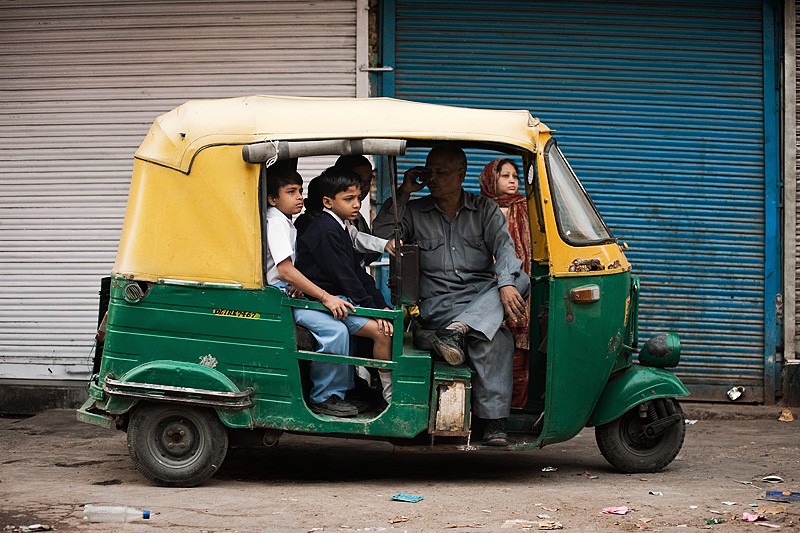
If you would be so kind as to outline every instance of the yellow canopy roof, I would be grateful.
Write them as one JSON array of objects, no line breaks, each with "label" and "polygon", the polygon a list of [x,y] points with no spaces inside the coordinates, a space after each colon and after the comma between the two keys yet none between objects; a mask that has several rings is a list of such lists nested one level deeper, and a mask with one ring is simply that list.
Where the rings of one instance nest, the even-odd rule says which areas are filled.
[{"label": "yellow canopy roof", "polygon": [[524,110],[491,110],[454,107],[382,98],[358,99],[252,96],[217,100],[190,101],[157,118],[146,138],[136,153],[136,158],[156,163],[188,173],[193,159],[203,147],[219,144],[245,144],[271,140],[335,138],[393,138],[493,142],[507,144],[530,150],[534,147],[536,133],[550,130]]}]

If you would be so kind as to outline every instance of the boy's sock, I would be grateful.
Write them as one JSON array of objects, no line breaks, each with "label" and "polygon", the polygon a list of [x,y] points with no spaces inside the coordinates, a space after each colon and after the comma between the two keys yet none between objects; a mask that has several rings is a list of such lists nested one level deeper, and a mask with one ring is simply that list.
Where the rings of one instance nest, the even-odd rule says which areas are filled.
[{"label": "boy's sock", "polygon": [[391,403],[392,391],[392,375],[391,371],[384,372],[380,371],[379,375],[383,390],[382,393],[384,399],[387,403]]}]

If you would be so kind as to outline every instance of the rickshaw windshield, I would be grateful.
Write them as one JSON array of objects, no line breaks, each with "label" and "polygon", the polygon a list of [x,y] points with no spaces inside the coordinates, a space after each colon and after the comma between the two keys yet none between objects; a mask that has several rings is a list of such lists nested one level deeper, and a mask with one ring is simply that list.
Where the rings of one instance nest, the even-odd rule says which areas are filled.
[{"label": "rickshaw windshield", "polygon": [[579,246],[614,241],[615,239],[608,228],[555,141],[551,138],[545,149],[545,159],[559,233],[567,244]]}]

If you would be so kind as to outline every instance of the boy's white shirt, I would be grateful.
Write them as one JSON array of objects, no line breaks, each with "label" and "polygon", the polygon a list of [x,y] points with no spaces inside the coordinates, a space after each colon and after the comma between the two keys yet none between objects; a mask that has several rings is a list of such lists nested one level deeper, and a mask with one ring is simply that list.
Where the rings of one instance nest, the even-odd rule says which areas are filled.
[{"label": "boy's white shirt", "polygon": [[388,242],[388,240],[367,233],[361,232],[353,225],[351,221],[341,219],[338,215],[328,208],[323,208],[323,212],[329,213],[343,228],[347,230],[350,237],[353,242],[354,249],[360,253],[368,253],[372,252],[383,253]]},{"label": "boy's white shirt", "polygon": [[280,277],[277,267],[278,264],[288,258],[294,263],[296,252],[296,237],[297,233],[296,229],[289,218],[283,213],[275,207],[269,207],[266,214],[267,224],[267,256],[266,260],[267,270],[267,283],[272,286],[279,281],[283,281]]}]

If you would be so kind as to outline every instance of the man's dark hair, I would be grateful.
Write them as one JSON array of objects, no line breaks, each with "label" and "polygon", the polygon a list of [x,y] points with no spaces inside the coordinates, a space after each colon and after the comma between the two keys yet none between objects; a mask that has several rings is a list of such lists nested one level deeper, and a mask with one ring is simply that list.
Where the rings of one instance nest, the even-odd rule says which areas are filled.
[{"label": "man's dark hair", "polygon": [[364,166],[368,166],[372,169],[372,164],[365,156],[361,155],[341,155],[337,160],[334,166],[340,168],[345,168],[350,170]]},{"label": "man's dark hair", "polygon": [[361,179],[355,172],[349,169],[333,166],[327,169],[317,178],[319,181],[319,190],[320,198],[325,197],[334,198],[337,194],[355,186],[360,189],[361,183]]},{"label": "man's dark hair", "polygon": [[460,147],[453,143],[441,143],[432,147],[431,151],[428,153],[444,153],[456,167],[465,171],[467,170],[467,159],[465,153]]},{"label": "man's dark hair", "polygon": [[302,186],[303,182],[301,175],[296,171],[285,169],[273,170],[275,169],[267,169],[267,196],[271,198],[278,198],[280,189],[285,186],[290,184]]},{"label": "man's dark hair", "polygon": [[321,176],[317,176],[308,183],[307,190],[307,197],[305,203],[305,209],[307,213],[319,213],[323,211],[322,196],[319,191]]}]

